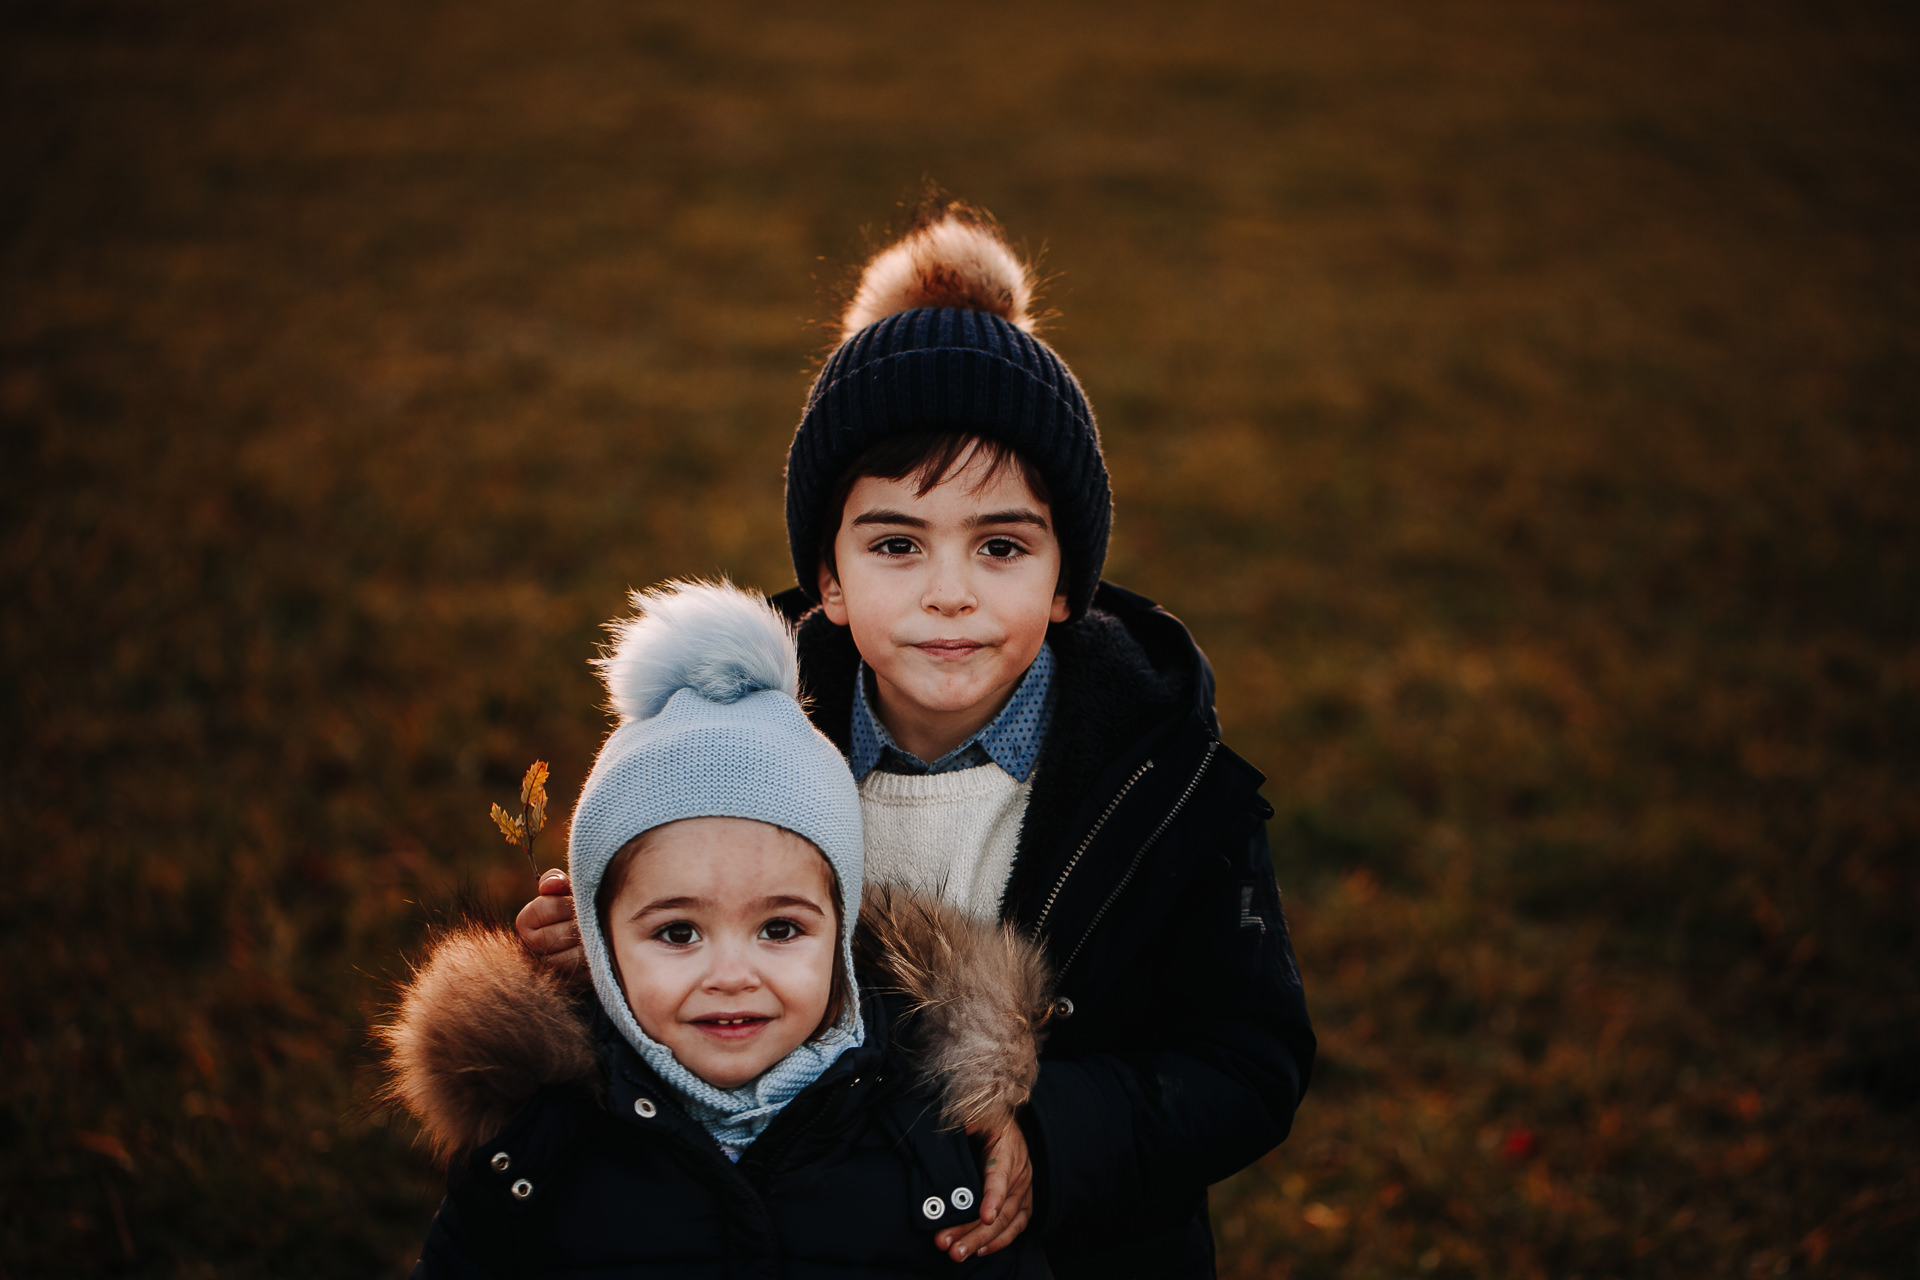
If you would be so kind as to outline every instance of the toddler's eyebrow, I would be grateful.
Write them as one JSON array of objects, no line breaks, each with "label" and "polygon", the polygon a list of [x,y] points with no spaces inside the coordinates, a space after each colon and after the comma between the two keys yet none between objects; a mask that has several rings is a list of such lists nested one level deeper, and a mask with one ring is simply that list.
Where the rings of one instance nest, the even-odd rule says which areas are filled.
[{"label": "toddler's eyebrow", "polygon": [[[694,896],[677,896],[652,901],[637,909],[628,919],[636,920],[649,914],[664,911],[694,910],[713,907],[712,899]],[[811,899],[792,895],[772,895],[760,900],[757,905],[763,909],[781,909],[802,908],[824,916],[825,910]]]},{"label": "toddler's eyebrow", "polygon": [[630,919],[638,919],[652,912],[696,909],[710,905],[708,899],[691,896],[679,896],[656,900],[642,906],[631,914]]},{"label": "toddler's eyebrow", "polygon": [[818,904],[811,900],[803,897],[787,895],[776,895],[763,899],[761,904],[763,908],[803,908],[824,916],[825,912]]}]

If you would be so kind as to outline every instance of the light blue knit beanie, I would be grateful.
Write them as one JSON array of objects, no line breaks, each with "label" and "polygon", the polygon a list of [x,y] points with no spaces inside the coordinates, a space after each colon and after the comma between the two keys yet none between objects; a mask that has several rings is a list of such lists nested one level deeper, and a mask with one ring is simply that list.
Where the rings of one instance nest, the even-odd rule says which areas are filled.
[{"label": "light blue knit beanie", "polygon": [[788,830],[816,845],[833,869],[841,896],[840,945],[848,978],[853,974],[851,935],[862,897],[863,842],[859,795],[847,764],[836,747],[810,723],[798,701],[798,662],[791,630],[761,596],[721,583],[685,582],[632,593],[637,616],[613,622],[614,647],[597,662],[620,722],[604,744],[582,789],[569,834],[569,869],[582,943],[600,1002],[615,1026],[657,1072],[684,1095],[691,1113],[732,1153],[752,1142],[781,1107],[863,1037],[856,990],[850,993],[836,1026],[736,1090],[719,1089],[693,1075],[640,1028],[627,1003],[594,907],[600,884],[614,855],[637,835],[666,823],[694,817],[733,817],[762,821]]}]

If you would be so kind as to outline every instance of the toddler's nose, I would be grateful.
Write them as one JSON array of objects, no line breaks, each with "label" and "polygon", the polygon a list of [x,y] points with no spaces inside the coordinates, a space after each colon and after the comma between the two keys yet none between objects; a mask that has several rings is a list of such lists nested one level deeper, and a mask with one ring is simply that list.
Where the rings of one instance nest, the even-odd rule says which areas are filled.
[{"label": "toddler's nose", "polygon": [[759,984],[752,948],[729,941],[721,943],[710,950],[711,962],[703,984],[709,990],[736,992],[755,989]]}]

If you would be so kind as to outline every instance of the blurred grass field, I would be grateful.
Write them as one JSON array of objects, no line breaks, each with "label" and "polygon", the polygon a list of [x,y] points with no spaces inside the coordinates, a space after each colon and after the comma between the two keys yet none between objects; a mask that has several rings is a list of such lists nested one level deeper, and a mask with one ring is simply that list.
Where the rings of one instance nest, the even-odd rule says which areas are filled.
[{"label": "blurred grass field", "polygon": [[509,911],[530,877],[485,818],[540,755],[562,818],[605,725],[585,661],[628,586],[715,571],[772,591],[787,585],[780,464],[844,274],[928,177],[991,209],[1046,262],[1053,334],[1099,410],[1119,508],[1109,574],[1182,615],[1215,660],[1228,739],[1269,774],[1277,858],[1324,1058],[1289,1143],[1214,1193],[1224,1276],[1920,1276],[1920,466],[1920,22],[1909,5],[1413,2],[771,7],[576,0],[256,5],[94,1],[0,8],[4,287],[0,294],[0,554],[5,892],[0,899],[0,1275],[342,1277],[403,1271],[440,1185],[407,1128],[372,1111],[367,1025],[426,923],[463,892]]}]

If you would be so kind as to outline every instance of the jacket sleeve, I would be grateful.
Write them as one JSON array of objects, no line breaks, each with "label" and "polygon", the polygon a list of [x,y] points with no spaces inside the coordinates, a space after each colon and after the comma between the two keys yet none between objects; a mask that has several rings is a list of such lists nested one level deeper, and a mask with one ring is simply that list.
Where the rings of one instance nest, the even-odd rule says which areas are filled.
[{"label": "jacket sleeve", "polygon": [[410,1273],[410,1280],[478,1280],[507,1274],[480,1260],[487,1259],[497,1263],[504,1255],[490,1249],[468,1229],[468,1219],[474,1210],[471,1204],[462,1204],[456,1187],[450,1187],[449,1193],[436,1213],[419,1257]]},{"label": "jacket sleeve", "polygon": [[1186,852],[1199,861],[1195,874],[1154,928],[1146,928],[1120,981],[1127,1012],[1107,1014],[1095,1050],[1045,1061],[1023,1124],[1036,1166],[1036,1223],[1051,1239],[1142,1235],[1189,1219],[1205,1187],[1253,1163],[1285,1138],[1311,1073],[1315,1043],[1274,877],[1264,820],[1270,809],[1255,795],[1243,821],[1230,821],[1204,846]]}]

